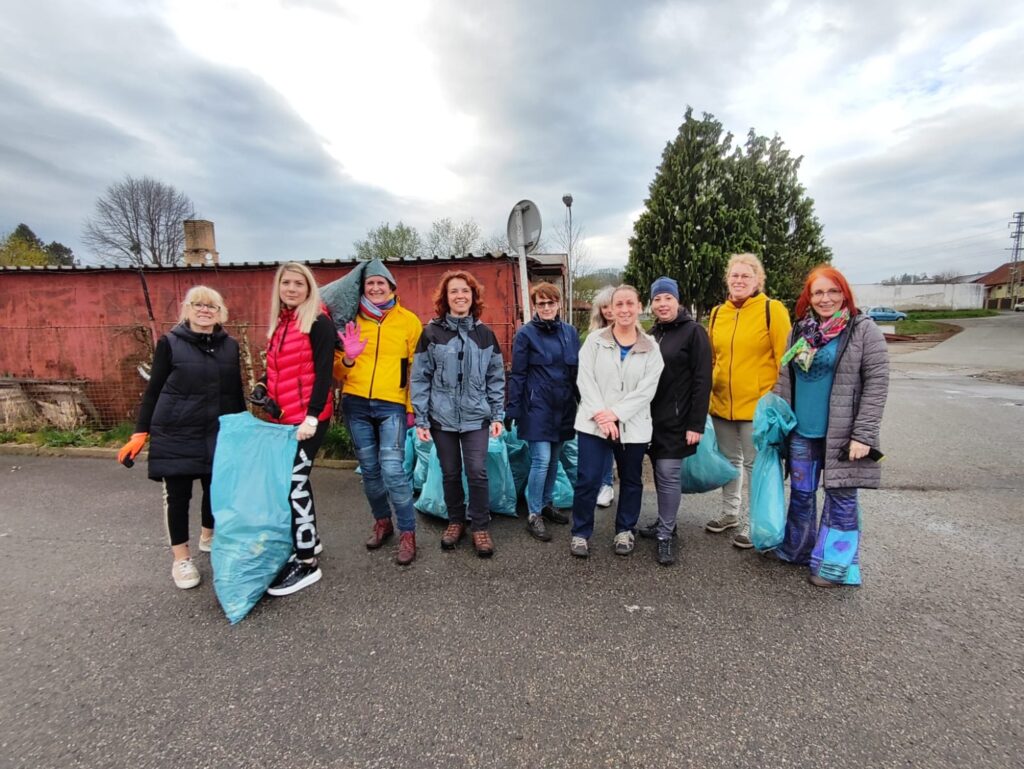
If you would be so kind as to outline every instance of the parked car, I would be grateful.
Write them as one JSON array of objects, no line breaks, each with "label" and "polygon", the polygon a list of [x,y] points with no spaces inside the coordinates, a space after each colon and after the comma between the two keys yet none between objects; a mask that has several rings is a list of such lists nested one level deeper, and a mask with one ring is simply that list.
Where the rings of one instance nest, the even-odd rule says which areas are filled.
[{"label": "parked car", "polygon": [[1024,311],[1024,301],[1023,301],[1016,303],[1013,308],[1014,312],[1019,312]]},{"label": "parked car", "polygon": [[907,314],[889,307],[875,306],[865,308],[864,312],[876,322],[893,322],[906,320]]}]

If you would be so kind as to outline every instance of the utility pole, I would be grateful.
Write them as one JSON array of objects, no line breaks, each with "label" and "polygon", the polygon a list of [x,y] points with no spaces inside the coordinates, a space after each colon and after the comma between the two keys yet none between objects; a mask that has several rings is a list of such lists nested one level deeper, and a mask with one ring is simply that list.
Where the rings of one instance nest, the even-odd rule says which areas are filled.
[{"label": "utility pole", "polygon": [[565,194],[561,200],[566,207],[567,215],[567,281],[566,285],[567,289],[567,319],[570,325],[575,325],[575,321],[573,303],[573,253],[572,207],[573,199],[572,194]]},{"label": "utility pole", "polygon": [[1015,228],[1010,237],[1013,241],[1012,256],[1010,270],[1010,292],[1009,307],[1011,311],[1017,302],[1018,289],[1021,284],[1021,278],[1020,274],[1022,241],[1024,237],[1024,212],[1019,211],[1014,213],[1008,227]]}]

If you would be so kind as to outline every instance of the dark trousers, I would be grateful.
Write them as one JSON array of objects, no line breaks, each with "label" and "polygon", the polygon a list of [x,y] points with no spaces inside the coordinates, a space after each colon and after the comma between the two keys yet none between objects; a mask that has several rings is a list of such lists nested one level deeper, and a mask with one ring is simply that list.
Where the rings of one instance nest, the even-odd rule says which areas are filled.
[{"label": "dark trousers", "polygon": [[469,492],[468,515],[471,531],[486,531],[489,523],[489,497],[486,464],[489,436],[487,427],[476,430],[460,433],[435,429],[431,430],[442,472],[443,489],[449,520],[454,523],[466,523],[467,509],[462,478],[464,468]]},{"label": "dark trousers", "polygon": [[200,480],[202,492],[201,503],[201,516],[202,526],[209,529],[214,528],[210,497],[210,489],[211,475],[165,476],[163,480],[164,488],[164,504],[168,535],[172,546],[183,544],[189,542],[189,512],[194,480]]},{"label": "dark trousers", "polygon": [[301,559],[310,559],[314,557],[314,548],[319,537],[317,532],[314,497],[310,478],[313,462],[329,426],[329,420],[321,420],[312,437],[298,443],[292,474],[289,499],[292,515],[292,534],[296,555]]},{"label": "dark trousers", "polygon": [[647,444],[623,444],[578,431],[578,473],[573,508],[572,535],[588,539],[593,535],[596,499],[604,479],[607,457],[613,454],[618,471],[620,483],[615,527],[616,533],[635,530],[640,513],[643,486],[642,475]]}]

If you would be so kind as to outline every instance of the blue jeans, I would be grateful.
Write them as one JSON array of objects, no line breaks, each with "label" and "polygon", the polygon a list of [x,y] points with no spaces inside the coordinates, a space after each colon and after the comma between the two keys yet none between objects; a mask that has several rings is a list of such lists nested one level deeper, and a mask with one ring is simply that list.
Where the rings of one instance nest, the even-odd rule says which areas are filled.
[{"label": "blue jeans", "polygon": [[614,481],[613,472],[613,460],[614,458],[613,454],[609,453],[603,467],[602,485],[607,486],[612,486]]},{"label": "blue jeans", "polygon": [[540,514],[544,506],[553,504],[553,493],[560,461],[561,442],[529,441],[529,448],[531,463],[527,481],[526,494],[528,506],[528,512],[532,515]]},{"label": "blue jeans", "polygon": [[399,530],[403,532],[415,532],[415,517],[412,482],[404,467],[405,441],[407,431],[405,405],[392,402],[347,395],[342,398],[342,411],[361,468],[364,491],[375,519],[390,519],[393,505]]},{"label": "blue jeans", "polygon": [[574,498],[572,528],[572,535],[588,539],[593,535],[596,498],[604,479],[605,461],[609,455],[613,455],[619,472],[620,486],[615,525],[616,534],[635,529],[640,514],[643,486],[642,473],[647,444],[623,444],[578,431],[578,474]]}]

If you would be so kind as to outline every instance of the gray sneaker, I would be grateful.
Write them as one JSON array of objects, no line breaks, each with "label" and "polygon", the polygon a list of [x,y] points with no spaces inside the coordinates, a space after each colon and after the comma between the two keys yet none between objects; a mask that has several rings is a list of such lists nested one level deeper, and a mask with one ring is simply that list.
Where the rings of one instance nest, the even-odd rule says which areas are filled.
[{"label": "gray sneaker", "polygon": [[582,537],[572,536],[570,544],[570,553],[574,556],[581,558],[587,558],[589,555],[589,545],[588,540]]},{"label": "gray sneaker", "polygon": [[617,533],[613,541],[615,555],[626,556],[631,554],[635,545],[635,540],[633,532],[629,531],[625,531]]},{"label": "gray sneaker", "polygon": [[705,524],[705,530],[714,533],[719,533],[727,529],[739,527],[739,520],[737,516],[733,515],[722,515],[717,518],[709,521]]},{"label": "gray sneaker", "polygon": [[753,544],[749,536],[749,526],[744,526],[742,530],[733,537],[732,542],[733,546],[742,549],[749,549],[753,547]]}]

